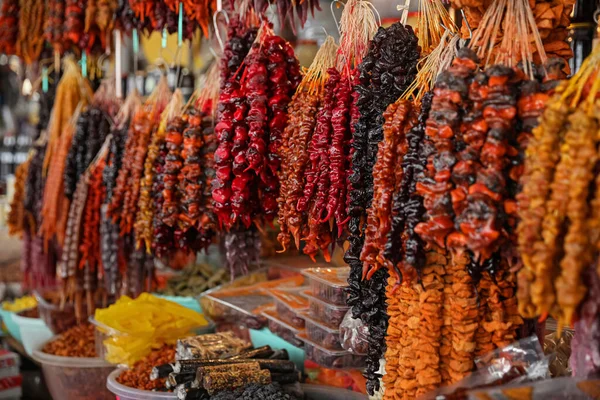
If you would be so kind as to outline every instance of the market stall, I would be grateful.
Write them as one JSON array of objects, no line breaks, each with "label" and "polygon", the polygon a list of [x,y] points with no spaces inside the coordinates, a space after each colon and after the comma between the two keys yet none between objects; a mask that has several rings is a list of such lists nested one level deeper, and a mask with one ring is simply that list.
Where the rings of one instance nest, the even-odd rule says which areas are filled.
[{"label": "market stall", "polygon": [[[598,110],[600,51],[575,35],[583,7],[571,0],[409,0],[390,10],[378,1],[60,0],[37,2],[5,0],[0,7],[0,52],[22,64],[30,100],[40,100],[39,119],[27,158],[15,171],[7,225],[10,233],[22,239],[22,289],[30,295],[1,305],[0,316],[18,351],[39,365],[53,399],[366,399],[481,399],[596,398],[600,392],[598,315],[600,281],[598,273]],[[145,47],[160,46],[158,58],[139,63]],[[196,75],[194,90],[185,90],[183,77]]]}]

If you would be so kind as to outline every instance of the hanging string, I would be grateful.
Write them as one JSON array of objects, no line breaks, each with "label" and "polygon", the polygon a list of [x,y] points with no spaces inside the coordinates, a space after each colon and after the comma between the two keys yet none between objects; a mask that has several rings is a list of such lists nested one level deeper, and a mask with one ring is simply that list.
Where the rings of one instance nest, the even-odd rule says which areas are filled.
[{"label": "hanging string", "polygon": [[59,52],[55,50],[54,53],[54,69],[57,77],[61,76],[60,75],[61,67],[61,57]]},{"label": "hanging string", "polygon": [[469,45],[485,63],[486,67],[493,64],[502,64],[512,67],[522,62],[524,71],[532,80],[534,76],[533,66],[533,50],[537,51],[541,64],[546,62],[547,58],[539,32],[535,23],[535,18],[527,0],[497,0],[488,8],[474,33],[473,38]]}]

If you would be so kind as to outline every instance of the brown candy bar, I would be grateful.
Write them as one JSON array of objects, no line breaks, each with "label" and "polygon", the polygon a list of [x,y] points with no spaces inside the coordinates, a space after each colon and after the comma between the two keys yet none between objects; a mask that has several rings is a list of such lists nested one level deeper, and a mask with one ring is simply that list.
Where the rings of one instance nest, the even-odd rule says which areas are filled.
[{"label": "brown candy bar", "polygon": [[259,384],[267,384],[271,383],[271,373],[267,370],[260,370],[256,371],[240,371],[234,372],[230,371],[224,372],[213,372],[209,373],[203,377],[203,388],[211,395],[219,391],[235,388],[254,383]]}]

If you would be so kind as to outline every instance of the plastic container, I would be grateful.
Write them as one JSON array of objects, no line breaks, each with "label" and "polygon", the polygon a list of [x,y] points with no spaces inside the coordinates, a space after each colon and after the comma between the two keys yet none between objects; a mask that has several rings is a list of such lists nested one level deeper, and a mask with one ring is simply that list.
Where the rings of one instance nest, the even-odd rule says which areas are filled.
[{"label": "plastic container", "polygon": [[[36,291],[34,294],[38,303],[38,309],[40,317],[54,334],[58,334],[63,332],[77,324],[77,319],[75,315],[75,309],[73,305],[69,304],[65,304],[62,308],[58,305],[53,304],[45,299],[50,295],[55,295],[56,291],[48,291],[40,293]],[[82,307],[82,311],[85,315],[87,312],[86,307]],[[87,319],[86,314],[83,318]]]},{"label": "plastic container", "polygon": [[100,358],[88,358],[64,357],[47,354],[39,350],[43,345],[31,353],[34,360],[41,364],[46,384],[53,399],[65,400],[114,400],[114,396],[106,387],[106,380],[108,376],[114,369],[114,367]]},{"label": "plastic container", "polygon": [[19,385],[19,387],[15,387],[10,389],[4,390],[3,389],[0,393],[0,400],[20,400],[22,397],[22,389]]},{"label": "plastic container", "polygon": [[289,256],[277,256],[273,257],[269,257],[268,259],[262,260],[262,264],[266,267],[272,267],[286,269],[297,270],[299,271],[311,268],[316,268],[318,267],[327,268],[331,265],[321,262],[314,263],[311,259],[307,257]]},{"label": "plastic container", "polygon": [[193,310],[199,313],[202,313],[202,308],[199,302],[196,298],[189,296],[171,296],[156,294],[154,294],[155,296],[178,304],[182,306]]},{"label": "plastic container", "polygon": [[253,271],[246,275],[241,276],[221,285],[203,292],[200,296],[201,307],[206,310],[204,299],[204,296],[219,292],[223,290],[228,290],[236,288],[240,288],[249,287],[274,280],[275,280],[298,276],[304,278],[301,274],[301,270],[292,268],[277,266],[266,266]]},{"label": "plastic container", "polygon": [[158,392],[142,390],[133,388],[120,384],[117,380],[118,376],[122,373],[123,369],[116,369],[109,374],[105,384],[107,389],[114,394],[112,398],[116,397],[121,400],[168,400],[177,399],[177,397],[174,393],[168,392]]},{"label": "plastic container", "polygon": [[304,320],[299,314],[308,310],[309,306],[308,299],[300,293],[307,288],[300,288],[298,289],[274,289],[269,291],[269,293],[274,299],[278,317],[283,321],[298,329],[303,329],[305,325]]},{"label": "plastic container", "polygon": [[274,334],[268,328],[264,328],[260,330],[249,329],[250,340],[255,348],[256,348],[268,345],[275,350],[285,349],[288,353],[289,358],[296,366],[299,371],[303,371],[305,360],[305,354],[304,350],[293,345]]},{"label": "plastic container", "polygon": [[237,296],[228,296],[221,298],[211,294],[202,295],[203,303],[203,308],[208,316],[216,322],[225,321],[235,321],[251,329],[261,329],[267,325],[267,319],[261,315],[262,311],[274,305],[272,298],[270,296],[258,294],[249,294]]},{"label": "plastic container", "polygon": [[21,316],[21,313],[13,315],[13,319],[19,329],[22,340],[22,343],[28,355],[31,355],[33,351],[52,338],[53,334],[41,318],[32,318]]},{"label": "plastic container", "polygon": [[[128,336],[128,334],[119,331],[97,321],[91,316],[88,321],[95,326],[95,348],[97,356],[102,359],[106,359],[107,353],[107,349],[106,344],[111,338]],[[201,335],[215,332],[215,326],[214,322],[207,318],[208,325],[195,329],[194,331],[197,335]]]},{"label": "plastic container", "polygon": [[277,319],[277,314],[275,309],[273,308],[262,313],[263,316],[267,318],[268,322],[268,327],[271,332],[276,335],[283,339],[289,343],[297,347],[302,348],[304,343],[295,336],[301,333],[301,330],[294,328],[278,318]]},{"label": "plastic container", "polygon": [[346,289],[348,285],[347,281],[350,271],[349,267],[344,267],[340,268],[311,268],[302,272],[308,279],[308,285],[313,295],[314,296],[334,305],[345,306],[347,296]]},{"label": "plastic container", "polygon": [[319,322],[333,329],[338,329],[344,318],[346,313],[351,308],[346,306],[338,306],[330,304],[320,299],[315,297],[305,291],[303,294],[307,296],[309,303],[310,316]]},{"label": "plastic container", "polygon": [[306,358],[326,368],[335,369],[350,369],[363,368],[366,364],[366,355],[355,355],[343,350],[341,351],[329,350],[309,339],[306,333],[300,333],[297,337],[304,342],[304,347],[306,354]]},{"label": "plastic container", "polygon": [[312,341],[318,343],[327,349],[339,351],[344,350],[341,343],[339,329],[333,329],[313,319],[308,314],[304,314],[306,325],[306,333],[308,338]]},{"label": "plastic container", "polygon": [[22,343],[21,333],[19,327],[13,318],[16,313],[9,311],[5,310],[0,307],[0,316],[9,334],[16,340],[20,343]]}]

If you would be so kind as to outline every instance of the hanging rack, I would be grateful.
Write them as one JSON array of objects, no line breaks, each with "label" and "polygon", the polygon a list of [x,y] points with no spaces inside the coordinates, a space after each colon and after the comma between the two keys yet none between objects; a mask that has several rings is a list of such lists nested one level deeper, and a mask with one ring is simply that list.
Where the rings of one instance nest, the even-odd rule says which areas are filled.
[{"label": "hanging rack", "polygon": [[[367,4],[372,8],[374,12],[377,17],[378,21],[378,25],[380,26],[382,25],[382,21],[381,16],[376,7],[372,2],[368,1]],[[410,3],[410,0],[406,0],[409,1]]]},{"label": "hanging rack", "polygon": [[227,25],[228,25],[230,21],[227,12],[221,8],[220,10],[218,6],[217,5],[217,9],[213,15],[213,27],[215,32],[215,36],[219,45],[221,52],[225,51],[224,50],[224,43],[221,37],[218,21],[219,14],[222,14],[224,18]]},{"label": "hanging rack", "polygon": [[100,78],[104,78],[105,74],[104,68],[103,65],[105,61],[110,55],[110,53],[105,52],[99,56],[96,62],[96,66],[97,68],[100,72]]},{"label": "hanging rack", "polygon": [[469,37],[468,40],[471,40],[473,37],[473,32],[471,27],[466,16],[464,9],[462,9],[460,10],[462,18],[469,33]]},{"label": "hanging rack", "polygon": [[335,14],[334,7],[337,3],[342,9],[346,6],[345,5],[342,1],[339,0],[335,0],[331,2],[330,7],[331,14],[339,34],[341,35],[340,26],[340,24]]}]

